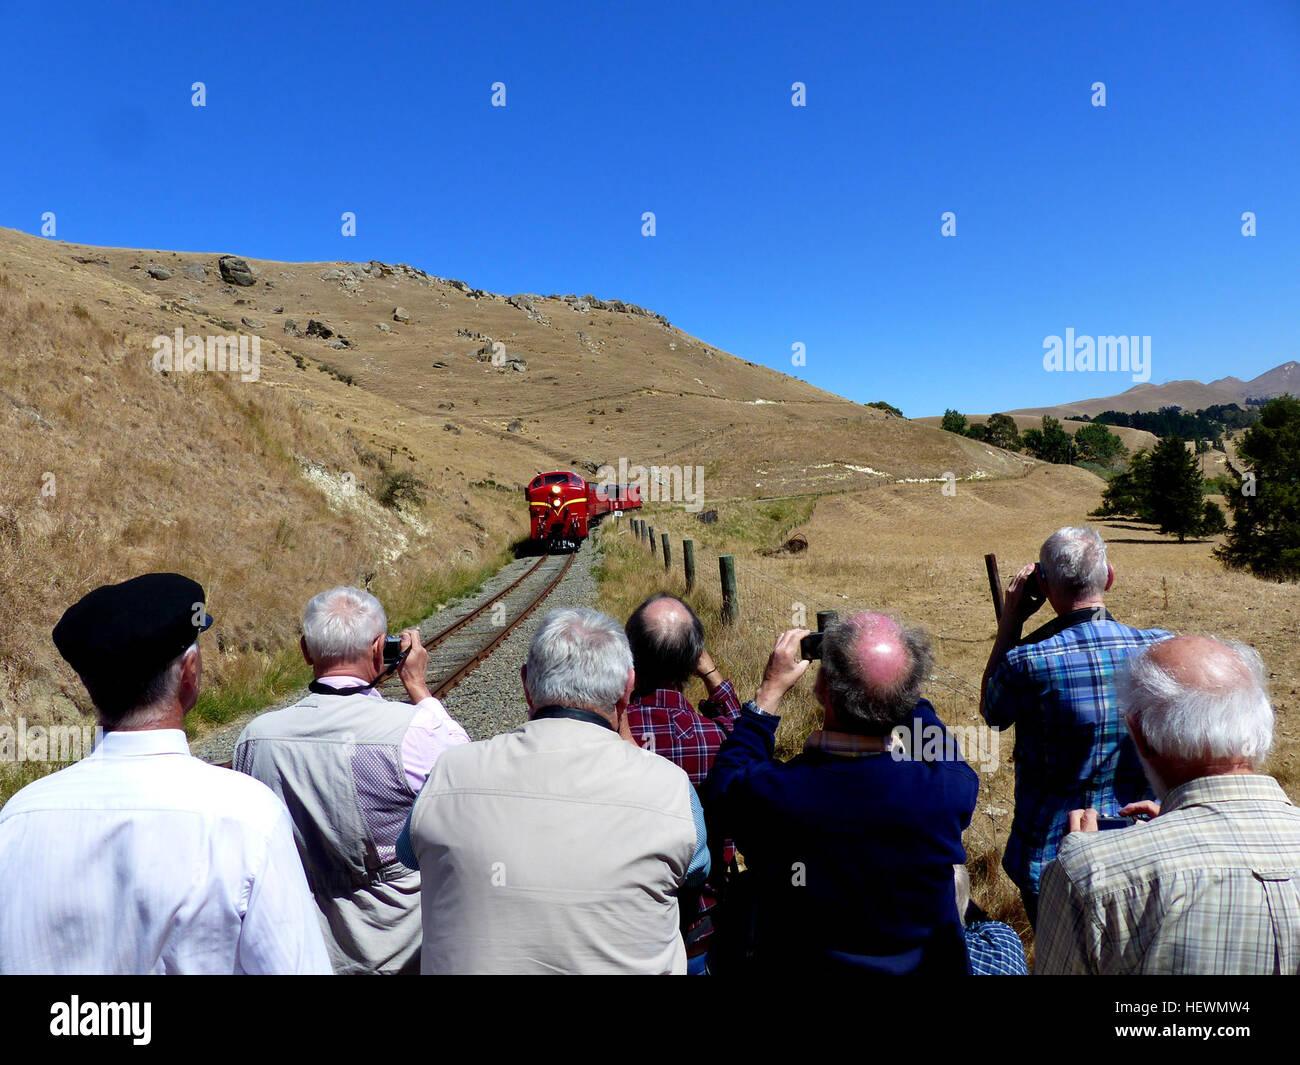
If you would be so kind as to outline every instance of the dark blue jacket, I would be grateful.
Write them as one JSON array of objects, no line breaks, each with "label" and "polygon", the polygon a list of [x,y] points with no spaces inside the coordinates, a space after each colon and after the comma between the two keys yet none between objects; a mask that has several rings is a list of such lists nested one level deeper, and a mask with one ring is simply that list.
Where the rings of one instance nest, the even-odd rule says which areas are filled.
[{"label": "dark blue jacket", "polygon": [[756,912],[753,940],[756,965],[812,970],[846,966],[892,972],[966,972],[966,959],[954,893],[953,865],[966,861],[961,832],[969,825],[978,796],[978,780],[928,702],[922,699],[905,725],[913,730],[913,743],[903,759],[887,753],[852,758],[809,749],[784,764],[773,759],[777,718],[743,711],[701,790],[710,834],[733,838],[755,880]]}]

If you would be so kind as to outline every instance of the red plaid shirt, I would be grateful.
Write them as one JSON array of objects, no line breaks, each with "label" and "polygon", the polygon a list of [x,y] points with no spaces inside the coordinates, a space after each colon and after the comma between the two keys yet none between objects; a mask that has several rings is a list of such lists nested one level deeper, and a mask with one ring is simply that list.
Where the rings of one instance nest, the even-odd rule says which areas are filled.
[{"label": "red plaid shirt", "polygon": [[[667,758],[684,770],[697,788],[707,776],[720,746],[730,735],[741,708],[731,683],[728,679],[720,684],[711,699],[702,700],[698,713],[680,691],[660,689],[633,698],[626,710],[630,734],[641,746]],[[689,952],[693,957],[704,950],[712,935],[711,911],[718,905],[718,893],[713,885],[722,883],[725,871],[734,858],[734,844],[727,839],[723,844],[720,869],[716,861],[710,880],[700,892],[698,914],[684,934]]]}]

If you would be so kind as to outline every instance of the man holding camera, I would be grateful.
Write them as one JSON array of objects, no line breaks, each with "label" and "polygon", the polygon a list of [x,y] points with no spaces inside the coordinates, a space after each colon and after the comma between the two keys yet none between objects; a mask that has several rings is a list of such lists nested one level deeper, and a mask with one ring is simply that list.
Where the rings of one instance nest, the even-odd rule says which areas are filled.
[{"label": "man holding camera", "polygon": [[[1039,882],[1044,869],[1055,857],[1072,809],[1093,807],[1112,817],[1127,803],[1149,795],[1137,753],[1117,710],[1114,680],[1115,669],[1133,652],[1170,635],[1162,630],[1139,630],[1117,622],[1105,608],[1103,597],[1115,578],[1101,536],[1090,528],[1068,527],[1056,531],[1041,547],[1039,563],[1025,566],[1009,581],[997,637],[983,677],[981,713],[990,727],[1001,730],[1015,724],[1015,810],[1003,866],[1020,891],[1029,921],[1036,926]],[[1057,617],[1022,639],[1023,624],[1046,600]]]},{"label": "man holding camera", "polygon": [[[387,660],[384,647],[399,638],[386,637],[387,619],[377,598],[357,588],[337,587],[311,598],[303,613],[301,651],[315,674],[308,697],[288,708],[259,716],[241,733],[235,753],[234,768],[264,782],[283,799],[293,816],[295,841],[321,917],[331,961],[337,973],[418,973],[421,939],[420,876],[397,861],[395,847],[407,816],[437,758],[446,750],[470,739],[426,686],[428,656],[416,628],[405,630]],[[376,692],[374,682],[395,667],[412,703],[390,703]]]},{"label": "man holding camera", "polygon": [[[745,705],[702,790],[711,831],[733,837],[747,864],[745,897],[753,901],[746,915],[729,899],[725,922],[745,921],[743,936],[720,929],[731,959],[763,970],[805,973],[966,974],[967,962],[953,882],[953,865],[965,862],[962,833],[969,824],[978,795],[978,779],[920,690],[934,662],[927,635],[879,614],[857,613],[828,627],[817,650],[800,646],[807,630],[788,630],[777,639],[755,699]],[[774,759],[779,702],[818,656],[822,659],[814,692],[825,713],[825,727],[809,736],[802,753],[785,763]],[[911,733],[910,742],[899,743],[894,732]]]}]

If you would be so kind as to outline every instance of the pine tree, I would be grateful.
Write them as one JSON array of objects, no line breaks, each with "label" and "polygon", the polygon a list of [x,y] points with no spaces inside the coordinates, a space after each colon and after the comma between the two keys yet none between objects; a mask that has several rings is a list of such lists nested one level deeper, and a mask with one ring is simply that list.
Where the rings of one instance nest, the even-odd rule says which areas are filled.
[{"label": "pine tree", "polygon": [[1216,553],[1227,565],[1246,568],[1258,576],[1281,580],[1300,580],[1300,399],[1288,395],[1271,400],[1261,408],[1258,422],[1244,434],[1237,451],[1249,468],[1245,475],[1233,470],[1238,482],[1238,489],[1227,497],[1234,521],[1225,543]]},{"label": "pine tree", "polygon": [[1160,533],[1176,533],[1180,543],[1184,541],[1187,534],[1198,532],[1204,519],[1202,483],[1203,479],[1196,456],[1190,452],[1182,438],[1174,436],[1160,440],[1151,456],[1151,475],[1148,497],[1153,520],[1159,524]]}]

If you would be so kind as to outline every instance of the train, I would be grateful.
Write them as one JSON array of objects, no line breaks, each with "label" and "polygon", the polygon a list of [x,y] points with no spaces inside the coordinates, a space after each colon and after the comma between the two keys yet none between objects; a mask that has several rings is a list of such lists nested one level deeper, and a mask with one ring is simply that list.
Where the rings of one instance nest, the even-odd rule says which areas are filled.
[{"label": "train", "polygon": [[642,503],[640,486],[633,485],[593,484],[572,471],[538,472],[524,490],[530,513],[530,535],[533,542],[552,551],[576,550],[587,536],[592,526],[605,515],[613,512],[640,508]]}]

